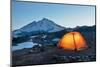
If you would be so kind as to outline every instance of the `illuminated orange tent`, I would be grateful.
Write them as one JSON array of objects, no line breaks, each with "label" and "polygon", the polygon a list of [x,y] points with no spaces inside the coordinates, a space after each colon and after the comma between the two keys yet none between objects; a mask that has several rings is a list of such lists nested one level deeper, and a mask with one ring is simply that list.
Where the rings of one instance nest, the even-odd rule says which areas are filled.
[{"label": "illuminated orange tent", "polygon": [[88,47],[84,38],[81,34],[82,33],[76,32],[72,32],[65,34],[60,41],[59,40],[58,46],[64,49],[71,50],[82,50],[87,48]]}]

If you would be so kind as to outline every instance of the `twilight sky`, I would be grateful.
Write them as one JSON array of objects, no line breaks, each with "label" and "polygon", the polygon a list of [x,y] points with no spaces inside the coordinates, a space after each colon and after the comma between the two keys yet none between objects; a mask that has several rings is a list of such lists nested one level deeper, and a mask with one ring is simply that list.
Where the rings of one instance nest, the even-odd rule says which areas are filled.
[{"label": "twilight sky", "polygon": [[12,30],[18,29],[32,22],[33,21],[38,21],[42,19],[42,18],[46,18],[51,20],[55,22],[55,23],[65,27],[73,27],[86,25],[90,26],[95,24],[95,6],[83,6],[75,5],[71,5],[65,4],[67,5],[61,4],[49,4],[43,3],[27,2],[14,2],[16,1],[12,2]]}]

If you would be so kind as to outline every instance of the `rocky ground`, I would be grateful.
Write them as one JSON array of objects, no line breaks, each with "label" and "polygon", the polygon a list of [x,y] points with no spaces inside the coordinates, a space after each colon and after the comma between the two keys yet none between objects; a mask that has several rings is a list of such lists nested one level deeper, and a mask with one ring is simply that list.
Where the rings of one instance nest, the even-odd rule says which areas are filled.
[{"label": "rocky ground", "polygon": [[18,51],[14,51],[12,54],[12,62],[13,60],[12,64],[13,66],[17,66],[32,65],[36,65],[47,64],[51,64],[64,63],[68,63],[79,62],[83,62],[96,61],[96,54],[94,53],[96,53],[94,48],[92,48],[92,47],[82,51],[70,51],[59,48],[55,46],[51,46],[47,45],[45,46],[41,46],[43,47],[36,46],[32,48],[19,50]]}]

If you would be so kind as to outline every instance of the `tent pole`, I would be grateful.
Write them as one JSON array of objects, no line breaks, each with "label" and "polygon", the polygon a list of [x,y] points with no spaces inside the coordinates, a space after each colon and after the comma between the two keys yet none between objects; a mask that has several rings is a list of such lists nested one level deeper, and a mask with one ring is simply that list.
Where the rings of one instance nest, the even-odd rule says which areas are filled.
[{"label": "tent pole", "polygon": [[75,49],[76,52],[77,50],[77,48],[75,40],[75,34],[73,32],[73,38]]}]

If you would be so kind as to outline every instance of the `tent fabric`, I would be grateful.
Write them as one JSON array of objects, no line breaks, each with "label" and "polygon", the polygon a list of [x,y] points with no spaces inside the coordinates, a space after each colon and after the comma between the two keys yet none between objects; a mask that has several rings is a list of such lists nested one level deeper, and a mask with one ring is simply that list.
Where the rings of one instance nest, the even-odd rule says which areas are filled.
[{"label": "tent fabric", "polygon": [[61,38],[61,39],[58,44],[58,46],[64,49],[73,50],[82,50],[88,47],[84,38],[81,34],[82,33],[76,32],[70,32],[66,34]]}]

